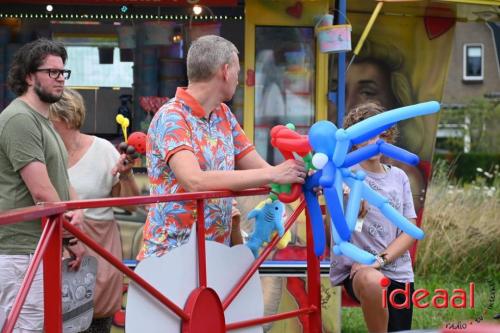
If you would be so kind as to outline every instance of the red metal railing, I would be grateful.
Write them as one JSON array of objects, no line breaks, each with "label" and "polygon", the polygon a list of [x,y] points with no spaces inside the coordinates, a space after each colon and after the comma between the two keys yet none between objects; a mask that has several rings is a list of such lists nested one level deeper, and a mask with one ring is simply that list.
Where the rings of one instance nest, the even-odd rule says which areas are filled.
[{"label": "red metal railing", "polygon": [[[262,195],[270,193],[268,188],[258,188],[239,192],[223,191],[215,191],[152,196],[73,201],[47,204],[0,213],[0,225],[16,223],[28,220],[42,219],[43,231],[35,252],[15,301],[2,330],[2,333],[10,333],[13,329],[32,283],[35,274],[43,258],[44,290],[44,306],[45,314],[44,327],[46,332],[62,333],[61,263],[61,241],[63,228],[67,230],[136,283],[184,321],[188,322],[192,315],[177,305],[81,231],[62,218],[62,214],[68,210],[116,206],[142,205],[162,202],[196,200],[197,204],[197,237],[199,290],[207,287],[207,278],[205,245],[204,200],[210,198]],[[307,253],[307,277],[309,301],[308,306],[293,311],[226,324],[226,331],[252,326],[306,314],[309,316],[310,333],[321,333],[320,277],[319,260],[315,255],[309,217],[306,211]],[[256,271],[279,240],[276,235],[235,285],[222,304],[224,310],[228,307]],[[290,228],[305,207],[305,203],[303,199],[285,224],[285,231]]]}]

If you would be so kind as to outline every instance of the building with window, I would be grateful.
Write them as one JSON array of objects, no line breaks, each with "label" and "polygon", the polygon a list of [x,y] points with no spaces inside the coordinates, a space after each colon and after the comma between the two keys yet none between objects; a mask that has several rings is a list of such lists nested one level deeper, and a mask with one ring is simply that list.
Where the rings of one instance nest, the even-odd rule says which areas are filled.
[{"label": "building with window", "polygon": [[456,22],[454,43],[446,85],[444,90],[443,101],[444,104],[467,104],[472,98],[492,96],[500,92],[500,25],[498,17],[495,22]]},{"label": "building with window", "polygon": [[[456,22],[454,42],[447,79],[442,100],[444,112],[451,112],[462,113],[456,111],[466,107],[474,100],[482,98],[500,100],[500,14],[493,11],[489,12],[478,13],[479,22]],[[438,127],[437,138],[437,149],[442,151],[445,145],[439,143],[450,138],[463,139],[463,152],[469,152],[471,148],[470,117],[464,113],[463,117],[453,117],[453,121],[442,121]],[[497,126],[494,124],[485,124],[485,126]],[[487,15],[487,17],[480,17],[480,15]]]}]

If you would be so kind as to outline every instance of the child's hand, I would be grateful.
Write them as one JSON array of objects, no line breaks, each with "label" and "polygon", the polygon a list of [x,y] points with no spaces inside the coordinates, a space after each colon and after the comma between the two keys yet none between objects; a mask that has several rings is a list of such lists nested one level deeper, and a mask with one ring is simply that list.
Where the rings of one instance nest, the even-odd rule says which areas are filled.
[{"label": "child's hand", "polygon": [[353,279],[354,276],[359,270],[367,268],[371,268],[378,269],[380,268],[380,264],[376,261],[371,265],[366,265],[360,264],[355,262],[351,267],[351,269],[349,277],[351,279]]},{"label": "child's hand", "polygon": [[[358,218],[363,218],[367,215],[368,211],[368,204],[366,200],[361,200],[360,206],[358,214]],[[345,198],[345,199],[349,196],[350,190],[350,188],[346,185],[343,182],[343,194]]]},{"label": "child's hand", "polygon": [[[313,190],[317,197],[323,194],[321,185],[317,187],[314,187]],[[309,177],[313,175],[318,171],[314,169],[309,169],[307,173],[308,178]]]},{"label": "child's hand", "polygon": [[344,183],[342,184],[343,194],[346,198],[348,196],[350,192],[350,188]]},{"label": "child's hand", "polygon": [[360,208],[358,215],[359,218],[363,218],[367,215],[368,211],[368,204],[366,200],[362,200],[361,199]]}]

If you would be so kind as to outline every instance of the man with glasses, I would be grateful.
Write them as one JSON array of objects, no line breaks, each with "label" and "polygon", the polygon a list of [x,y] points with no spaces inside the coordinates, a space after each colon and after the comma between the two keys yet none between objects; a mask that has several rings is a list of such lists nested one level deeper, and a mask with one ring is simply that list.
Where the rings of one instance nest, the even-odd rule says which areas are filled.
[{"label": "man with glasses", "polygon": [[[9,104],[0,115],[0,213],[15,208],[31,206],[41,202],[54,202],[78,199],[69,182],[67,172],[67,154],[64,144],[49,120],[49,105],[58,101],[62,96],[65,80],[69,78],[71,71],[63,69],[68,55],[62,44],[45,39],[40,39],[22,46],[15,55],[8,76],[8,86],[18,97]],[[10,313],[24,276],[42,232],[40,219],[26,222],[0,226],[0,312]],[[43,286],[42,265],[36,274],[32,285],[14,329],[15,333],[26,332],[42,332],[44,320],[43,307]],[[83,213],[79,210],[66,213],[67,218],[76,226],[81,227]],[[69,247],[75,256],[72,266],[77,269],[83,254],[80,245]]]}]

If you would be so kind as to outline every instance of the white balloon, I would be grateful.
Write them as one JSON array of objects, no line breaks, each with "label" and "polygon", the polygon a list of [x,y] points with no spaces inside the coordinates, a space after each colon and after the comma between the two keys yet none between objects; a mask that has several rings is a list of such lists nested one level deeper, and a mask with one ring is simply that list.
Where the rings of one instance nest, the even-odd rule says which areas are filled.
[{"label": "white balloon", "polygon": [[328,157],[326,154],[322,153],[315,153],[312,158],[312,163],[315,168],[319,170],[323,169],[325,165],[326,165],[328,161]]}]

